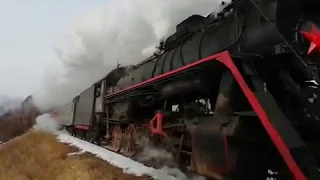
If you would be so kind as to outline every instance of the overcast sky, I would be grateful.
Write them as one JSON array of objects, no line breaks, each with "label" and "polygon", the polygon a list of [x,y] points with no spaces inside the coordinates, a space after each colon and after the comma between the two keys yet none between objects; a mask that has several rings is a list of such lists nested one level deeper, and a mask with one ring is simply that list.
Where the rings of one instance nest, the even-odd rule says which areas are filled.
[{"label": "overcast sky", "polygon": [[108,0],[0,0],[0,86],[0,95],[4,94],[15,97],[24,97],[34,92],[40,83],[41,77],[49,62],[54,60],[55,55],[52,48],[57,44],[56,39],[63,31],[71,19],[93,7],[101,5]]}]

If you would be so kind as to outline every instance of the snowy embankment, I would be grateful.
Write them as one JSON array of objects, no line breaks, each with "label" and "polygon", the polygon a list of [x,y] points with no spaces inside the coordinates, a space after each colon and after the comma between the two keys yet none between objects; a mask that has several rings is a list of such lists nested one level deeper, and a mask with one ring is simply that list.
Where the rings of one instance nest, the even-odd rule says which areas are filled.
[{"label": "snowy embankment", "polygon": [[[133,174],[139,176],[144,175],[149,175],[155,179],[164,180],[188,180],[187,176],[180,171],[181,170],[165,167],[160,169],[156,169],[151,167],[148,167],[142,164],[131,159],[120,155],[110,151],[104,148],[94,145],[90,143],[71,136],[64,132],[58,132],[57,137],[60,142],[67,143],[73,146],[77,147],[85,152],[89,152],[106,161],[115,166],[119,167],[123,169],[125,173]],[[205,179],[202,177],[194,177],[193,180],[198,179],[196,180]]]},{"label": "snowy embankment", "polygon": [[170,168],[165,166],[159,169],[151,168],[153,167],[148,167],[143,164],[108,150],[85,141],[81,140],[70,135],[65,131],[59,131],[59,126],[55,122],[49,115],[43,115],[38,117],[36,121],[37,122],[33,129],[40,130],[44,130],[51,133],[55,134],[57,138],[60,142],[68,144],[71,146],[74,146],[82,150],[78,153],[73,153],[68,155],[78,154],[83,152],[87,152],[91,153],[117,167],[122,168],[124,173],[131,174],[138,176],[145,175],[150,175],[152,178],[160,180],[190,180],[188,179],[197,180],[201,180],[206,179],[200,176],[188,177],[178,169],[174,168]]}]

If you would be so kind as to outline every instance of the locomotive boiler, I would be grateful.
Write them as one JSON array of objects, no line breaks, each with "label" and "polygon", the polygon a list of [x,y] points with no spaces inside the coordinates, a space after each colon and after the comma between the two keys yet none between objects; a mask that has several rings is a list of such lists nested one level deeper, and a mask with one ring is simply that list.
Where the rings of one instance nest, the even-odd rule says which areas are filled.
[{"label": "locomotive boiler", "polygon": [[176,32],[160,43],[159,50],[151,57],[136,65],[116,68],[75,98],[67,109],[68,115],[57,115],[72,134],[127,156],[134,158],[145,143],[140,142],[143,136],[155,145],[166,149],[174,155],[176,165],[184,169],[191,170],[208,177],[218,179],[265,179],[270,169],[277,171],[276,179],[310,179],[315,180],[319,179],[320,141],[318,133],[320,129],[319,118],[319,79],[318,66],[320,39],[320,14],[315,8],[317,4],[315,0],[234,0],[218,14],[210,14],[206,17],[198,15],[192,15],[176,26]]}]

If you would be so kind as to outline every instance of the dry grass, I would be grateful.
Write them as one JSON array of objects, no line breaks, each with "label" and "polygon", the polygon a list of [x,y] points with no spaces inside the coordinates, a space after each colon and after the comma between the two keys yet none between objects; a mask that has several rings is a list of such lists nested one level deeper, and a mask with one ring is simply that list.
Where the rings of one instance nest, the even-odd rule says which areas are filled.
[{"label": "dry grass", "polygon": [[79,149],[58,142],[55,137],[48,133],[42,132],[30,132],[7,143],[2,146],[0,144],[0,180],[124,180],[145,180],[150,179],[150,177],[144,176],[140,177],[136,177],[122,173],[122,169],[113,166],[89,153],[68,156],[67,154],[73,152],[77,152]]}]

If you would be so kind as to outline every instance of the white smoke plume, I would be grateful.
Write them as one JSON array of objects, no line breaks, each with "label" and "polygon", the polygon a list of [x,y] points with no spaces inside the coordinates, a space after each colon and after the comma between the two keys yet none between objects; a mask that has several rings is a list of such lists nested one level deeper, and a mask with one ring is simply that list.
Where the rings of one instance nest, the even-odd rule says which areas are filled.
[{"label": "white smoke plume", "polygon": [[148,165],[156,168],[160,168],[164,166],[173,168],[176,167],[177,167],[177,165],[173,156],[173,154],[160,147],[156,147],[150,144],[148,144],[143,146],[142,151],[137,154],[134,158],[135,159],[138,161]]},{"label": "white smoke plume", "polygon": [[135,64],[143,60],[149,56],[155,51],[155,47],[163,38],[167,37],[173,33],[177,24],[191,15],[198,14],[205,16],[212,12],[218,12],[221,8],[221,0],[109,0],[105,6],[94,9],[71,23],[71,27],[69,31],[60,46],[56,47],[57,61],[52,63],[48,68],[47,74],[44,75],[43,85],[34,95],[35,103],[40,107],[44,109],[54,106],[62,105],[72,100],[73,97],[77,95],[117,66],[117,62],[123,66]]},{"label": "white smoke plume", "polygon": [[39,115],[36,119],[36,122],[34,126],[33,127],[34,130],[39,130],[48,132],[53,133],[57,133],[60,129],[61,128],[57,121],[54,119],[48,114],[44,114],[40,116]]},{"label": "white smoke plume", "polygon": [[193,174],[188,174],[188,175],[184,173],[179,169],[177,164],[176,164],[174,155],[162,147],[155,144],[150,141],[150,139],[146,137],[139,137],[140,141],[138,141],[138,146],[141,151],[133,157],[133,159],[146,165],[149,166],[159,169],[166,174],[172,175],[173,176],[180,180],[205,180],[207,179],[202,176]]}]

